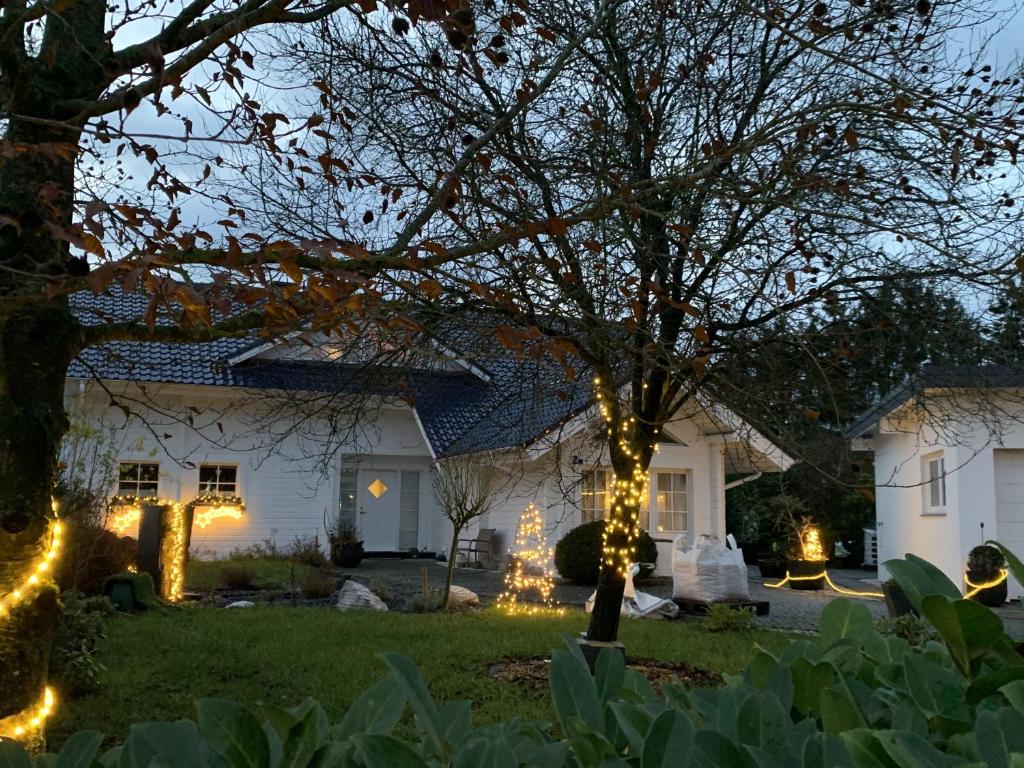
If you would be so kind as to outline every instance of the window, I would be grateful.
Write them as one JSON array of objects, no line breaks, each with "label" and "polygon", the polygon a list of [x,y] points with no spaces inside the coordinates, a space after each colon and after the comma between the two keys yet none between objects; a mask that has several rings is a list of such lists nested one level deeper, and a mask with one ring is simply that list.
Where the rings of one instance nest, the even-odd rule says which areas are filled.
[{"label": "window", "polygon": [[238,495],[238,484],[237,480],[238,470],[237,466],[229,465],[204,464],[199,467],[199,493],[212,493],[221,495],[234,496]]},{"label": "window", "polygon": [[581,477],[581,522],[585,523],[605,519],[610,506],[609,480],[609,473],[602,469],[593,469],[582,472]]},{"label": "window", "polygon": [[118,495],[144,497],[158,495],[159,475],[159,463],[123,462],[119,464]]},{"label": "window", "polygon": [[946,504],[946,491],[944,458],[941,453],[936,453],[924,457],[924,481],[925,513],[944,513]]},{"label": "window", "polygon": [[339,502],[339,514],[338,521],[340,527],[354,527],[356,523],[357,474],[355,468],[343,468],[341,472]]},{"label": "window", "polygon": [[418,527],[419,507],[420,471],[401,471],[401,478],[399,540],[399,550],[409,550],[418,546]]},{"label": "window", "polygon": [[669,532],[680,533],[688,531],[688,477],[686,473],[672,473],[658,472],[657,477],[656,508],[657,512],[657,532]]}]

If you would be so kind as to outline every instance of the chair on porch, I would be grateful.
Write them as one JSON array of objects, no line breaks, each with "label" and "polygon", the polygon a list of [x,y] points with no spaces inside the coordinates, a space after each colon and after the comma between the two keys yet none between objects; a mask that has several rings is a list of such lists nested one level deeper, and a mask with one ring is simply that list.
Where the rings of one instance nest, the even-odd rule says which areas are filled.
[{"label": "chair on porch", "polygon": [[484,528],[479,530],[475,538],[465,538],[459,539],[456,554],[456,564],[459,565],[460,557],[464,557],[464,565],[469,566],[476,562],[480,562],[485,568],[489,567],[493,557],[493,545],[496,539],[496,528]]}]

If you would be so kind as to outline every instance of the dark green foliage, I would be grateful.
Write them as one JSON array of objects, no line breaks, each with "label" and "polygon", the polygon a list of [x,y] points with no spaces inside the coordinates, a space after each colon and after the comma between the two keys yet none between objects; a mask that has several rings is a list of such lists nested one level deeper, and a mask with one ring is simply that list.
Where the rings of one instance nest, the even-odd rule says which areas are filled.
[{"label": "dark green foliage", "polygon": [[62,591],[73,591],[91,595],[101,595],[106,578],[127,571],[135,562],[138,548],[136,540],[129,537],[121,537],[104,527],[82,520],[73,519],[65,522],[62,554],[58,561],[55,578]]},{"label": "dark green foliage", "polygon": [[221,567],[218,574],[218,578],[222,586],[228,589],[239,590],[253,589],[256,576],[256,570],[249,565],[243,562],[231,562]]},{"label": "dark green foliage", "polygon": [[303,596],[312,599],[322,599],[330,596],[335,592],[336,584],[335,580],[328,569],[313,569],[303,575],[300,586]]},{"label": "dark green foliage", "polygon": [[104,594],[112,597],[115,584],[127,584],[131,588],[133,606],[124,610],[160,610],[166,607],[156,595],[154,582],[150,574],[143,572],[125,572],[108,578],[104,586]]},{"label": "dark green foliage", "polygon": [[[597,584],[605,521],[595,521],[572,528],[555,546],[555,566],[562,577],[578,584]],[[655,542],[647,533],[642,531],[638,539],[634,562],[656,564],[657,558],[657,548]],[[642,571],[640,576],[649,575]]]},{"label": "dark green foliage", "polygon": [[969,553],[967,561],[967,570],[976,577],[995,577],[1006,564],[1006,559],[998,548],[987,544],[975,546]]},{"label": "dark green foliage", "polygon": [[[833,768],[917,768],[965,766],[1012,767],[1024,762],[1024,661],[1003,632],[998,618],[981,604],[933,593],[923,595],[924,612],[940,640],[913,646],[902,638],[877,632],[863,603],[838,598],[822,611],[818,635],[794,641],[778,655],[760,649],[741,677],[731,677],[721,689],[688,689],[668,683],[658,693],[640,673],[626,669],[621,653],[603,651],[591,676],[576,640],[566,639],[567,649],[554,651],[550,667],[550,693],[558,723],[558,735],[547,725],[514,719],[492,725],[474,726],[469,701],[436,702],[412,659],[395,654],[381,655],[390,673],[365,691],[334,726],[319,705],[310,701],[288,711],[271,706],[249,707],[220,699],[197,702],[197,720],[134,725],[123,747],[99,757],[97,736],[87,731],[68,740],[57,764],[100,764],[130,768],[156,764],[278,766],[322,765],[362,767],[507,766],[550,768],[686,766],[696,768],[828,767]],[[0,753],[0,765],[21,765],[22,756],[9,748]],[[914,586],[919,590],[930,569],[916,565]]]},{"label": "dark green foliage", "polygon": [[73,593],[62,595],[62,611],[50,663],[50,678],[65,698],[85,694],[98,688],[104,667],[95,656],[98,642],[106,637],[106,621],[115,611],[113,604],[106,597],[87,597]]},{"label": "dark green foliage", "polygon": [[724,604],[711,604],[703,627],[710,632],[745,632],[753,629],[756,619],[753,609],[743,608],[736,609]]}]

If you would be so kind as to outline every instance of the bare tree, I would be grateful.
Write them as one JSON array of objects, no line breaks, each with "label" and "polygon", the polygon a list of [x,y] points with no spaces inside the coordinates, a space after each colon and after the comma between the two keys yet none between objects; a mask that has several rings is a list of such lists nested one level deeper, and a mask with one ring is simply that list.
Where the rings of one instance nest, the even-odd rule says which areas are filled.
[{"label": "bare tree", "polygon": [[[1021,83],[1016,64],[994,73],[983,48],[962,56],[952,51],[957,34],[999,19],[978,3],[898,0],[832,5],[812,0],[754,3],[743,0],[677,0],[619,4],[598,21],[589,3],[559,0],[522,9],[484,9],[477,20],[479,45],[426,65],[422,37],[395,38],[370,19],[360,24],[360,35],[335,36],[307,56],[318,77],[349,83],[358,71],[375,87],[352,97],[376,123],[375,131],[338,139],[373,148],[391,185],[428,191],[435,182],[437,147],[474,139],[526,91],[549,53],[584,35],[577,53],[533,105],[489,143],[486,153],[462,173],[431,236],[451,250],[486,233],[515,236],[473,260],[416,270],[435,292],[428,309],[440,315],[482,307],[507,319],[495,332],[499,342],[525,355],[550,354],[573,377],[592,377],[616,484],[590,638],[602,642],[616,638],[624,579],[637,533],[641,490],[661,428],[681,408],[707,408],[712,395],[729,402],[728,358],[757,353],[761,329],[822,311],[890,281],[940,281],[980,290],[1015,272],[1021,217],[1018,205]],[[434,87],[438,73],[455,70],[457,87]],[[480,77],[490,61],[503,66],[500,80]],[[524,30],[542,30],[541,42]]]},{"label": "bare tree", "polygon": [[487,514],[497,503],[499,494],[503,486],[502,477],[492,460],[487,454],[468,454],[440,459],[435,465],[434,484],[436,493],[445,517],[452,525],[452,534],[445,583],[442,596],[442,605],[447,606],[451,587],[459,541],[464,530],[472,523]]}]

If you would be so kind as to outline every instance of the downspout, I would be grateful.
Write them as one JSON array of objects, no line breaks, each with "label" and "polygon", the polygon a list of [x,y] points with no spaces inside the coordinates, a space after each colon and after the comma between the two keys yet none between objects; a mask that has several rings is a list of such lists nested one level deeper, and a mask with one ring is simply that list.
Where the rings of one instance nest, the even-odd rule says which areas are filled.
[{"label": "downspout", "polygon": [[759,471],[755,473],[733,481],[724,485],[724,490],[729,490],[760,478],[763,474],[763,472]]}]

